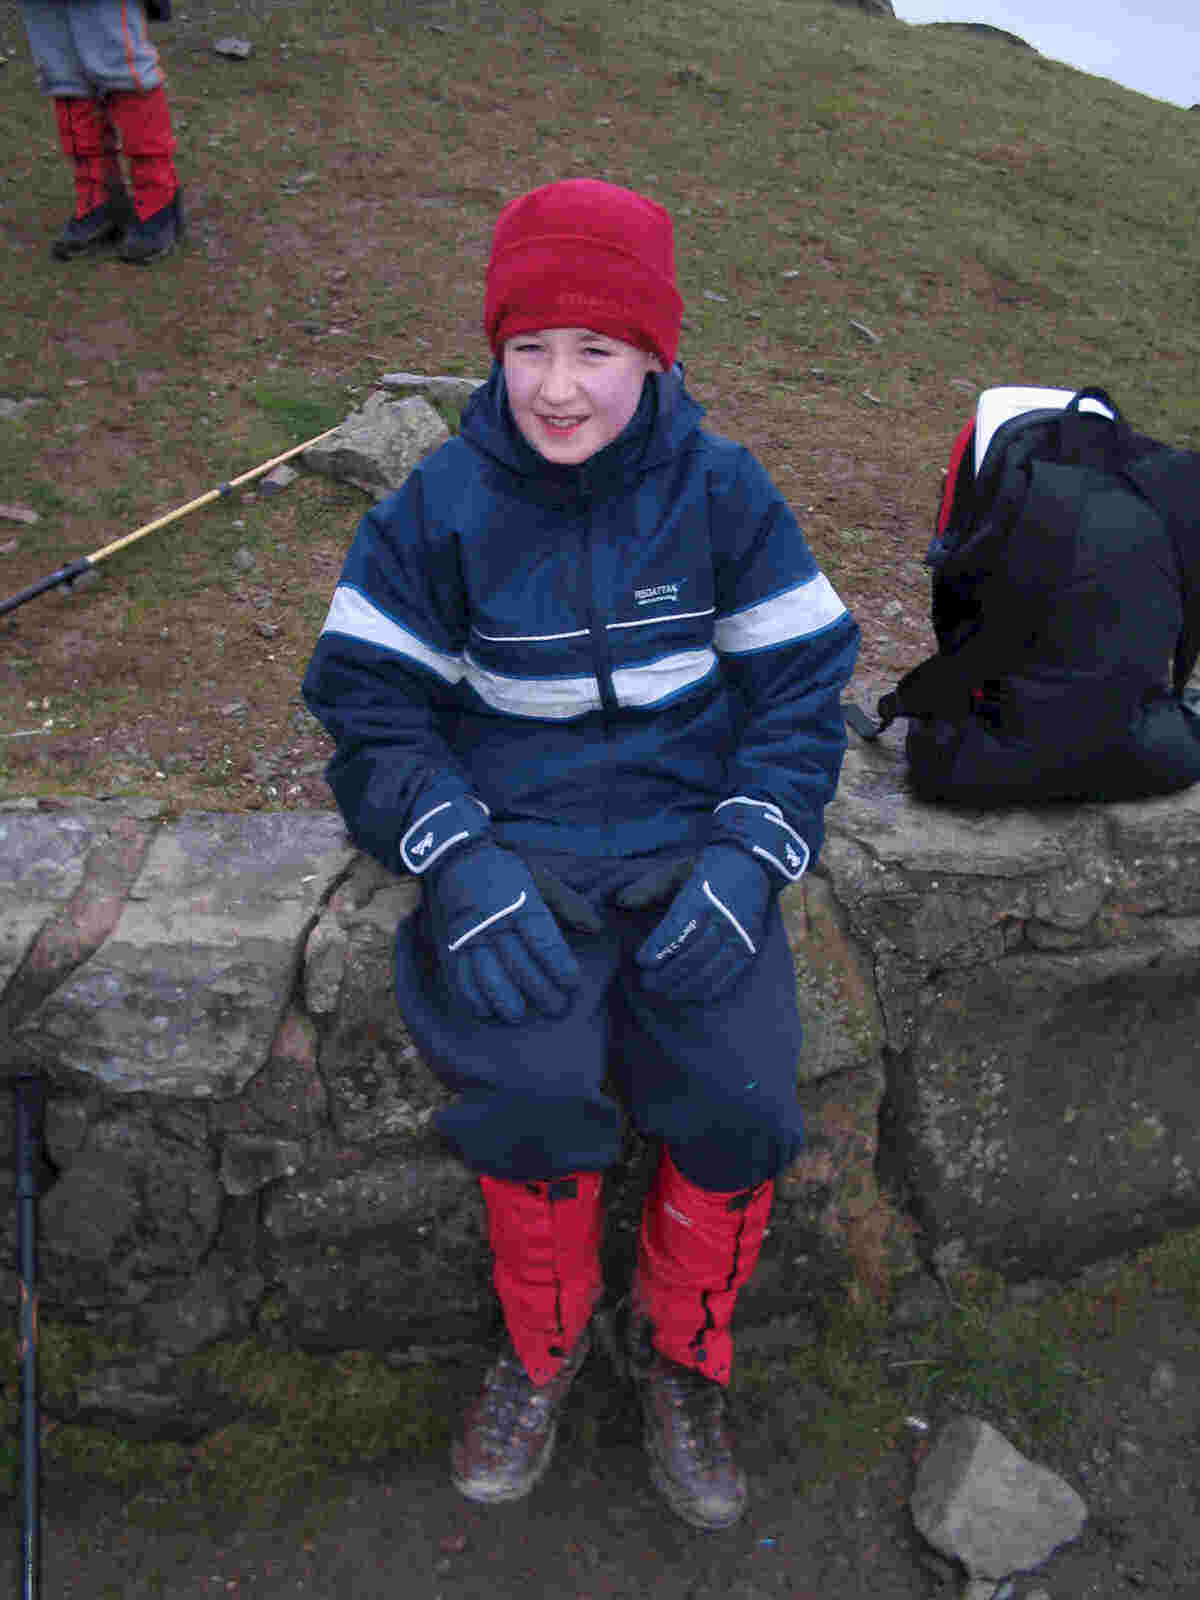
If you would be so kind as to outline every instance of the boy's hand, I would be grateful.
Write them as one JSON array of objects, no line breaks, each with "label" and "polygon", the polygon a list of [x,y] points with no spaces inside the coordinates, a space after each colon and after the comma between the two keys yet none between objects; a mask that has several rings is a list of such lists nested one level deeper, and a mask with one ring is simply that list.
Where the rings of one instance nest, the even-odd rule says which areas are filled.
[{"label": "boy's hand", "polygon": [[[438,954],[452,990],[480,1020],[522,1021],[530,1011],[554,1018],[566,1014],[571,993],[580,980],[580,970],[530,870],[518,856],[484,839],[454,850],[425,880]],[[548,876],[542,879],[552,899],[561,887],[563,920],[590,931],[582,912],[592,908]]]},{"label": "boy's hand", "polygon": [[[769,874],[748,852],[736,846],[719,844],[705,847],[679,888],[663,920],[639,948],[636,957],[645,989],[688,1005],[715,1001],[745,973],[761,945],[771,888]],[[678,868],[656,869],[621,892],[615,902],[628,909],[652,904],[679,884],[682,871]]]}]

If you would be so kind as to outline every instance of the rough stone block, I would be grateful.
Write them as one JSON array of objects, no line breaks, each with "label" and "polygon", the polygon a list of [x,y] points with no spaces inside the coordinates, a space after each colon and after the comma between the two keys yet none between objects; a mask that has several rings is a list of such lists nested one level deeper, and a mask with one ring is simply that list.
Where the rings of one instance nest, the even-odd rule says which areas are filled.
[{"label": "rough stone block", "polygon": [[420,395],[398,400],[376,391],[327,438],[303,452],[304,464],[310,469],[352,484],[378,499],[400,487],[420,461],[450,437],[449,429],[432,405]]},{"label": "rough stone block", "polygon": [[912,1060],[896,1073],[900,1147],[894,1152],[909,1177],[940,1264],[949,1269],[973,1260],[1015,1277],[1068,1275],[1090,1261],[1135,1247],[1200,1213],[1200,1127],[1195,1116],[1195,1077],[1182,1067],[1200,1031],[1200,925],[1175,926],[1172,943],[1046,956],[1026,954],[961,972],[946,972],[920,991]]},{"label": "rough stone block", "polygon": [[1079,1537],[1087,1518],[1086,1504],[1070,1485],[1046,1468],[1029,1461],[996,1430],[980,1419],[961,1417],[943,1428],[919,1468],[910,1506],[916,1528],[935,1549],[961,1562],[972,1578],[997,1580],[1036,1569],[1063,1545]]},{"label": "rough stone block", "polygon": [[305,933],[321,897],[354,857],[338,817],[324,813],[249,814],[190,813],[157,835],[113,933],[17,1032],[28,1049],[117,1093],[154,1093],[188,1098],[236,1094],[263,1065],[292,992]]},{"label": "rough stone block", "polygon": [[439,1151],[417,1147],[385,1157],[344,1149],[275,1186],[264,1200],[262,1267],[272,1289],[258,1319],[262,1334],[308,1348],[388,1348],[451,1339],[484,1339],[494,1310],[481,1200],[477,1182],[462,1164]]}]

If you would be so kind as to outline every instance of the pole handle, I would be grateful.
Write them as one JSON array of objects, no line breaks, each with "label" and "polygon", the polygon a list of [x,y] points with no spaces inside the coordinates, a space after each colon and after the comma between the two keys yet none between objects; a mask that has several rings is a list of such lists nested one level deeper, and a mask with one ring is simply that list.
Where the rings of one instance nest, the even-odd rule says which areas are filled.
[{"label": "pole handle", "polygon": [[71,582],[89,570],[92,564],[90,557],[82,557],[0,602],[0,616],[7,614],[30,600],[51,589]]},{"label": "pole handle", "polygon": [[15,1168],[19,1192],[26,1191],[36,1195],[36,1178],[38,1163],[38,1149],[45,1095],[43,1079],[35,1074],[19,1073],[13,1079],[15,1106]]}]

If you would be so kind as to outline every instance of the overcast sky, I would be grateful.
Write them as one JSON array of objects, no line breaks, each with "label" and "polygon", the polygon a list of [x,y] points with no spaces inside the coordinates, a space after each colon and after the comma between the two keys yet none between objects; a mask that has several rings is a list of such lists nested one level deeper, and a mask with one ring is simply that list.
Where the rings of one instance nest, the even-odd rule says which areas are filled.
[{"label": "overcast sky", "polygon": [[891,0],[897,17],[906,22],[961,21],[984,22],[1018,35],[1043,54],[1148,95],[1187,107],[1200,103],[1200,5],[1197,0],[905,0],[903,0]]}]

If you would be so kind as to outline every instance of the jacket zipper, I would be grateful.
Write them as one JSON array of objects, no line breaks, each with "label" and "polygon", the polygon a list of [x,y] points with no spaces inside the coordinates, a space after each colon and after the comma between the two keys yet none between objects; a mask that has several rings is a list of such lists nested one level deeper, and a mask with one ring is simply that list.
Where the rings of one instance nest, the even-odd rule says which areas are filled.
[{"label": "jacket zipper", "polygon": [[596,578],[596,566],[591,509],[593,501],[581,487],[579,499],[580,514],[583,520],[583,533],[588,601],[587,614],[593,661],[600,693],[605,737],[611,740],[615,735],[615,720],[618,704],[612,677],[612,664],[608,632],[598,613]]}]

